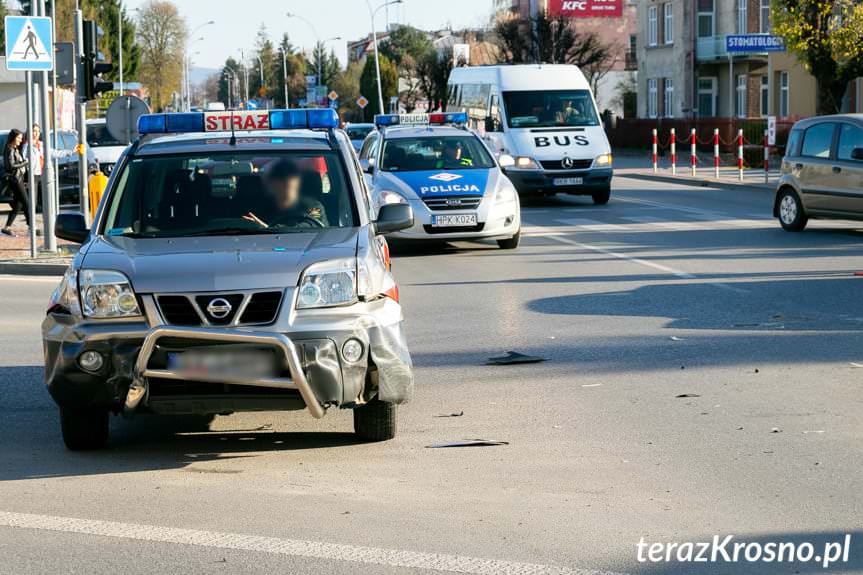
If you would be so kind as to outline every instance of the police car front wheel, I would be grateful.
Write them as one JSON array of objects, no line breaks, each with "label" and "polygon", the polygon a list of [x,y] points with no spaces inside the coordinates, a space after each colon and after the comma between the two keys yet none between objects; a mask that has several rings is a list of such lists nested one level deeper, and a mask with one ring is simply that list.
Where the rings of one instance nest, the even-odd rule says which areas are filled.
[{"label": "police car front wheel", "polygon": [[515,249],[518,247],[520,240],[520,231],[519,231],[510,238],[497,240],[498,246],[502,249]]}]

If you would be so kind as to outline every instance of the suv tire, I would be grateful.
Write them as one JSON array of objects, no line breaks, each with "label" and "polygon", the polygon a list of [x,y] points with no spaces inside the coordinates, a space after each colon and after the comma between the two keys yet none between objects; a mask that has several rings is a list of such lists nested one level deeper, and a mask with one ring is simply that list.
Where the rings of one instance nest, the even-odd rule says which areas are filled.
[{"label": "suv tire", "polygon": [[109,431],[109,411],[96,409],[82,409],[60,408],[60,420],[63,439],[67,448],[73,451],[93,450],[103,448],[107,442]]},{"label": "suv tire", "polygon": [[609,202],[611,190],[610,186],[609,186],[602,189],[591,194],[593,201],[595,205],[605,205]]},{"label": "suv tire", "polygon": [[396,417],[398,408],[395,404],[384,402],[376,397],[364,405],[353,410],[355,434],[362,439],[368,441],[384,441],[393,439],[396,435],[397,430]]},{"label": "suv tire", "polygon": [[497,240],[498,248],[509,250],[516,249],[520,242],[520,229],[517,233],[510,238]]},{"label": "suv tire", "polygon": [[787,231],[796,232],[802,231],[806,226],[808,222],[808,217],[805,213],[802,203],[796,192],[791,188],[786,187],[781,190],[777,199],[777,209],[779,221],[783,229]]}]

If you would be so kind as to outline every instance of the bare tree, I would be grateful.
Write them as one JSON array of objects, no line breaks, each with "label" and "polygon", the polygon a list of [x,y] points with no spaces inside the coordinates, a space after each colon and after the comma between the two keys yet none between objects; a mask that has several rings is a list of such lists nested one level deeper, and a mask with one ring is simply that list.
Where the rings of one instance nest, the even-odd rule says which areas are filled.
[{"label": "bare tree", "polygon": [[171,93],[179,88],[182,76],[182,64],[185,53],[185,46],[187,35],[186,23],[173,3],[167,0],[151,0],[140,9],[138,21],[138,38],[141,54],[140,77],[149,90],[153,109],[160,110],[171,100]]}]

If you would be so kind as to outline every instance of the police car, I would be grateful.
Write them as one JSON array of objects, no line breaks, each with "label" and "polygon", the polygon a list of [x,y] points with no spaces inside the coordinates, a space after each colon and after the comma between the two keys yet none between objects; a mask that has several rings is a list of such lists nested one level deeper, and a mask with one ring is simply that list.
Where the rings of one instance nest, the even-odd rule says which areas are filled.
[{"label": "police car", "polygon": [[409,205],[385,205],[372,220],[369,199],[355,155],[333,109],[312,110],[228,111],[145,115],[138,120],[141,137],[124,153],[112,175],[91,227],[83,214],[63,213],[56,219],[57,236],[83,245],[51,299],[42,328],[46,384],[59,409],[63,438],[69,449],[97,449],[107,442],[110,413],[192,414],[206,416],[243,411],[304,409],[316,419],[335,409],[353,409],[355,433],[370,441],[394,437],[396,405],[409,399],[413,389],[411,362],[403,331],[398,292],[380,236],[413,225]]},{"label": "police car", "polygon": [[468,116],[463,113],[432,113],[434,114],[378,115],[374,119],[378,129],[367,138],[360,152],[360,160],[371,188],[375,207],[403,204],[411,206],[415,217],[413,226],[393,233],[388,237],[410,240],[427,240],[494,239],[502,249],[514,249],[519,245],[521,223],[519,197],[511,182],[502,172],[498,163],[478,136],[464,127]]}]

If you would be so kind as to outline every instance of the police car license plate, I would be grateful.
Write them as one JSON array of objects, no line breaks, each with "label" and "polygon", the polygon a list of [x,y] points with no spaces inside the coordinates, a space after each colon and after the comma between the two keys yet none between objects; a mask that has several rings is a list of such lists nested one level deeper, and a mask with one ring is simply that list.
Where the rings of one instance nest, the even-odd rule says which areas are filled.
[{"label": "police car license plate", "polygon": [[473,226],[477,225],[477,214],[448,214],[446,215],[436,215],[432,217],[432,227],[452,227]]},{"label": "police car license plate", "polygon": [[569,186],[582,185],[584,179],[580,177],[571,177],[569,178],[553,178],[553,186]]},{"label": "police car license plate", "polygon": [[253,349],[235,350],[209,350],[190,350],[182,352],[167,353],[167,365],[168,369],[190,377],[212,377],[214,381],[218,381],[220,377],[258,379],[277,377],[276,360],[274,353],[266,350]]}]

